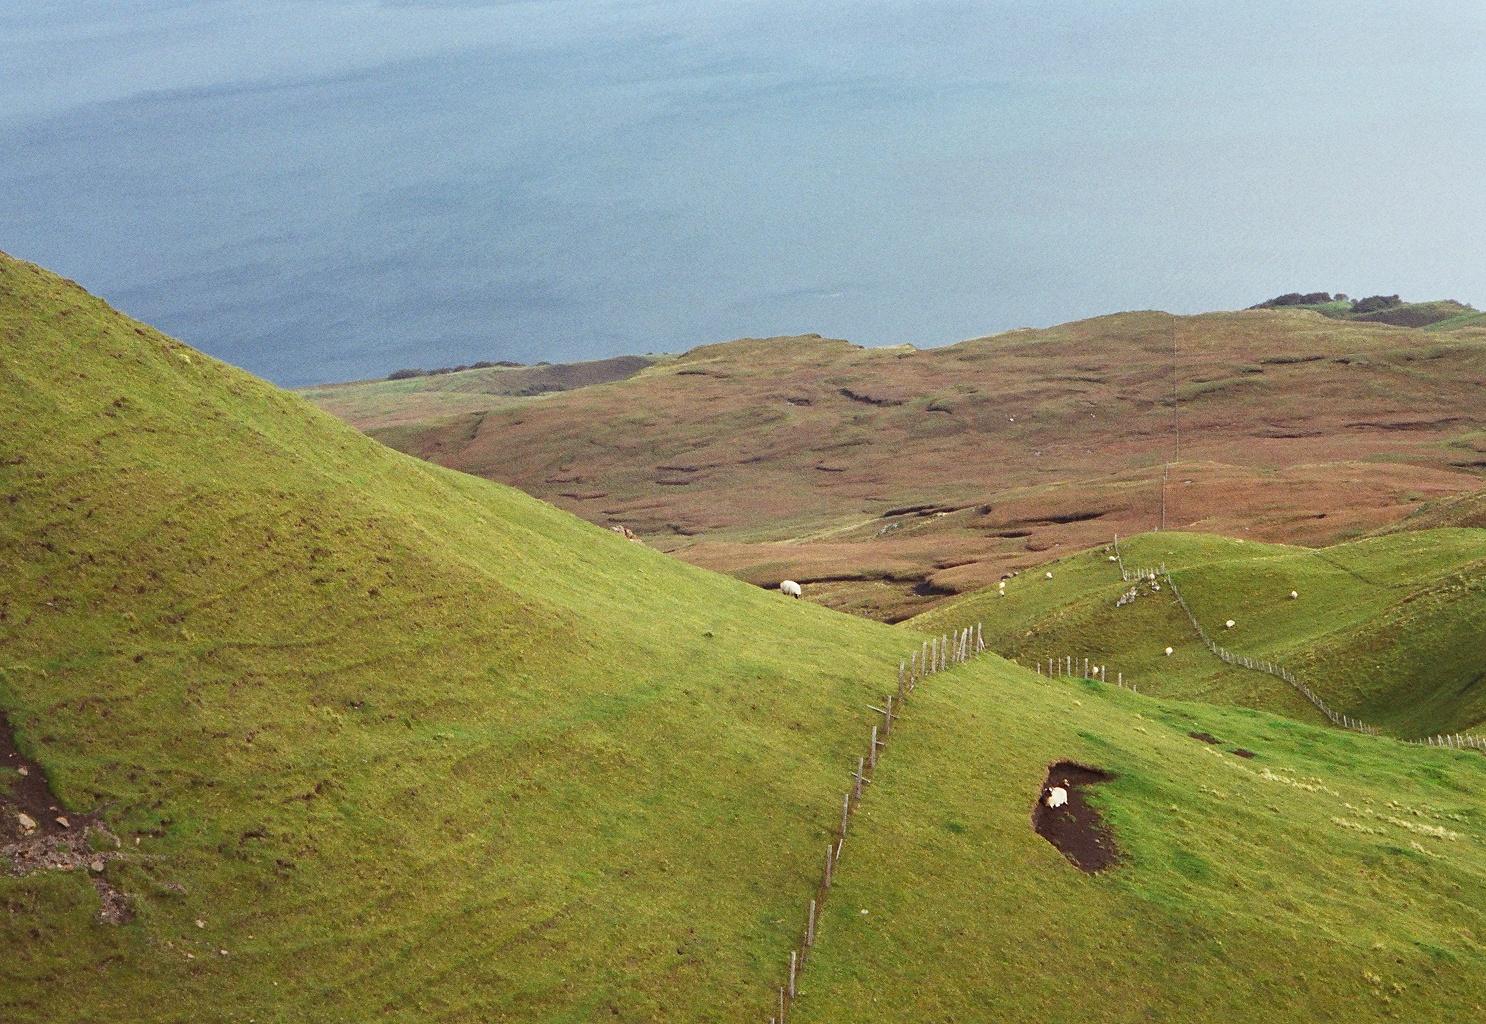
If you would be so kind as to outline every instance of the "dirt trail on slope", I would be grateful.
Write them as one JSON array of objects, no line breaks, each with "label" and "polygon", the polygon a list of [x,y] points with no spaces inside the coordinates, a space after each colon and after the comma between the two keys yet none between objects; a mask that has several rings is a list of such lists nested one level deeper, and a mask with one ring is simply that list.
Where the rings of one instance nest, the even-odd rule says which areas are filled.
[{"label": "dirt trail on slope", "polygon": [[[1080,870],[1090,873],[1101,871],[1116,863],[1119,855],[1112,833],[1097,811],[1085,798],[1084,791],[1087,787],[1114,779],[1113,773],[1068,761],[1060,761],[1051,765],[1032,814],[1032,823],[1035,831],[1046,839]],[[1068,792],[1067,804],[1057,808],[1049,808],[1043,798],[1049,787],[1063,786]]]}]

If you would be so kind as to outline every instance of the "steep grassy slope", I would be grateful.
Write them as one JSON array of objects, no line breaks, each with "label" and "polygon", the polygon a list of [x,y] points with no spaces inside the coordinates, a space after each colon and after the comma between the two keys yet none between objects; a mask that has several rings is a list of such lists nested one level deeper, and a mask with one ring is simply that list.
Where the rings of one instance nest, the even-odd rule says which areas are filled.
[{"label": "steep grassy slope", "polygon": [[[666,551],[755,582],[802,579],[812,599],[893,622],[1026,565],[1161,524],[1161,462],[1176,455],[1165,510],[1170,525],[1293,543],[1327,543],[1398,520],[1425,501],[1479,488],[1486,468],[1479,446],[1486,433],[1486,330],[1442,333],[1332,319],[1304,310],[1259,310],[1188,317],[1129,313],[925,350],[866,349],[816,336],[748,340],[701,347],[623,381],[557,395],[438,407],[432,395],[416,417],[387,427],[374,407],[349,416],[401,450],[519,487],[603,524],[623,523]],[[1179,404],[1180,441],[1173,435],[1173,392]]]},{"label": "steep grassy slope", "polygon": [[[1480,1018],[1486,1007],[1486,758],[1470,753],[1403,747],[1392,741],[1344,735],[1244,710],[1158,702],[1107,687],[1011,677],[978,663],[931,680],[920,692],[860,813],[864,820],[827,909],[793,1021],[1119,1022],[1460,1021]],[[1100,875],[1082,875],[1027,826],[1048,763],[1069,757],[1116,773],[1093,791],[1123,854],[1118,866]],[[1187,736],[1205,730],[1224,743],[1212,746]]]},{"label": "steep grassy slope", "polygon": [[136,922],[117,928],[94,923],[98,900],[84,878],[50,873],[0,880],[0,1020],[736,1020],[739,1007],[762,1004],[796,910],[869,710],[907,640],[892,631],[693,569],[508,489],[390,452],[301,401],[123,318],[77,288],[27,265],[0,257],[0,564],[0,705],[72,814],[100,806],[128,856],[107,865],[107,880],[135,897]]},{"label": "steep grassy slope", "polygon": [[[1486,651],[1478,641],[1486,630],[1486,531],[1471,528],[1399,533],[1313,550],[1184,533],[1146,534],[1120,544],[1129,567],[1168,565],[1198,620],[1230,650],[1285,664],[1335,708],[1406,737],[1479,729],[1486,721]],[[1093,657],[1147,692],[1267,708],[1312,721],[1317,713],[1284,683],[1264,674],[1227,666],[1208,654],[1168,590],[1136,585],[1140,597],[1120,608],[1119,596],[1130,589],[1104,547],[1051,565],[1052,581],[1035,572],[1008,581],[1004,599],[993,589],[950,603],[917,621],[930,628],[970,618],[985,618],[988,646],[1030,663],[1070,654]]]}]

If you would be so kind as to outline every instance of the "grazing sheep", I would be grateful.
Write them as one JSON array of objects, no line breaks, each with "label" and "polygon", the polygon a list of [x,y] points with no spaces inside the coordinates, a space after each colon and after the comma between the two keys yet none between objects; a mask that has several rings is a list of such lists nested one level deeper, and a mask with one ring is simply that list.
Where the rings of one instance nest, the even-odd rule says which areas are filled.
[{"label": "grazing sheep", "polygon": [[791,580],[783,580],[780,585],[780,591],[785,595],[797,599],[802,598],[802,587],[798,582]]},{"label": "grazing sheep", "polygon": [[1298,599],[1298,591],[1292,590],[1289,595],[1291,600]]},{"label": "grazing sheep", "polygon": [[1229,619],[1225,621],[1225,629],[1232,629],[1236,626],[1235,620]]},{"label": "grazing sheep", "polygon": [[1045,579],[1051,580],[1053,578],[1053,574],[1050,570],[1045,573]]},{"label": "grazing sheep", "polygon": [[1166,656],[1170,656],[1173,654],[1174,650],[1171,646],[1167,646],[1164,651]]},{"label": "grazing sheep", "polygon": [[1068,780],[1064,779],[1059,786],[1048,787],[1044,796],[1044,802],[1047,807],[1054,809],[1066,805],[1068,801]]}]

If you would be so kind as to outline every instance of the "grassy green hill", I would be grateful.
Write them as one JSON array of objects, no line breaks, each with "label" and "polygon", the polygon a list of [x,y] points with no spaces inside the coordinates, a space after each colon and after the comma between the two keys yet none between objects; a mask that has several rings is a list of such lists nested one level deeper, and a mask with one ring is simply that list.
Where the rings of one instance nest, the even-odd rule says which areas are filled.
[{"label": "grassy green hill", "polygon": [[[1141,535],[1120,544],[1129,568],[1167,564],[1197,618],[1223,645],[1236,652],[1285,664],[1334,708],[1407,737],[1471,730],[1486,724],[1486,650],[1475,640],[1486,627],[1486,531],[1464,527],[1396,533],[1315,550],[1177,532]],[[921,620],[929,627],[969,618],[985,618],[989,646],[1029,664],[1071,654],[1103,662],[1146,692],[1261,707],[1319,722],[1318,713],[1280,679],[1224,664],[1207,652],[1169,592],[1137,584],[1140,597],[1120,608],[1119,597],[1130,588],[1104,548],[1054,563],[1052,581],[1039,572],[1009,580],[1004,599],[993,588],[949,604]]]},{"label": "grassy green hill", "polygon": [[[71,283],[0,255],[0,561],[0,708],[72,817],[96,809],[123,849],[97,838],[104,883],[130,895],[133,920],[103,925],[86,870],[0,876],[0,1021],[764,1021],[878,698],[917,633],[844,616],[682,564],[509,489],[395,454],[288,395],[121,316]],[[911,702],[857,817],[796,1013],[821,1019],[1002,1021],[1043,1003],[1074,963],[1082,973],[1078,1014],[1133,1019],[1141,1007],[1189,1021],[1218,1005],[1225,1020],[1462,1020],[1486,1000],[1486,758],[1354,737],[1247,710],[1185,705],[1037,678],[991,656],[931,679]],[[1105,875],[1083,876],[1031,829],[1028,816],[1051,760],[1092,760],[1118,776],[1096,796],[1127,859]],[[1252,762],[1186,738],[1193,728],[1253,749]],[[21,780],[0,768],[0,806]],[[1321,947],[1298,968],[1296,946]]]},{"label": "grassy green hill", "polygon": [[108,879],[137,898],[137,923],[118,929],[94,925],[95,896],[82,877],[0,878],[0,1020],[713,1020],[767,999],[765,980],[793,930],[796,905],[875,697],[908,642],[895,632],[690,567],[498,485],[440,469],[385,449],[303,402],[122,317],[76,287],[10,258],[0,261],[0,376],[6,398],[0,457],[0,703],[70,811],[102,806],[130,857],[108,865]]}]

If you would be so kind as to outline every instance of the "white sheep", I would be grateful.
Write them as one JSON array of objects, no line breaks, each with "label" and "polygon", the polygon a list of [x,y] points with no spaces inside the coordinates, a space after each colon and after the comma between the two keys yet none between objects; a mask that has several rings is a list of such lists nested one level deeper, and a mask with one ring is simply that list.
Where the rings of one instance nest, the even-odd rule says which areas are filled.
[{"label": "white sheep", "polygon": [[1045,579],[1049,580],[1053,579],[1053,574],[1050,570],[1045,573]]},{"label": "white sheep", "polygon": [[1169,646],[1164,649],[1164,654],[1167,656],[1171,656],[1174,652],[1173,648]]},{"label": "white sheep", "polygon": [[787,596],[798,599],[802,597],[802,587],[798,582],[791,580],[785,580],[781,582],[779,589],[782,593]]},{"label": "white sheep", "polygon": [[1054,809],[1066,805],[1068,801],[1068,782],[1065,778],[1060,785],[1047,788],[1044,798],[1044,802],[1047,807]]},{"label": "white sheep", "polygon": [[1225,621],[1225,629],[1232,629],[1236,626],[1235,620],[1229,619]]},{"label": "white sheep", "polygon": [[1293,599],[1298,599],[1298,591],[1292,590],[1289,595],[1290,599],[1295,600]]}]

